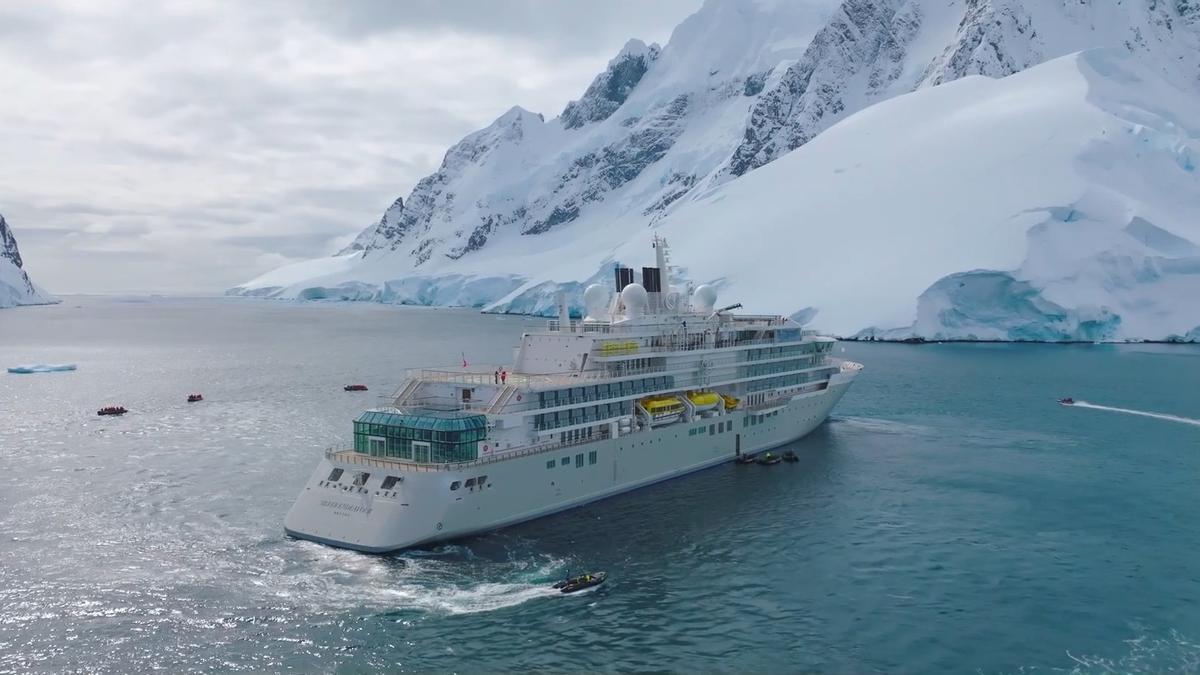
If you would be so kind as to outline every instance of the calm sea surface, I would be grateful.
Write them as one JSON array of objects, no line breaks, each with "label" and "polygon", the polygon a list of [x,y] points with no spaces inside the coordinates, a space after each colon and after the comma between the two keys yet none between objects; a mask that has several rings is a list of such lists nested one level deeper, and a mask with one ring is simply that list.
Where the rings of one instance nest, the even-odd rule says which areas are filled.
[{"label": "calm sea surface", "polygon": [[[1055,405],[1054,398],[1069,395],[1102,405],[1200,418],[1200,348],[1163,346],[901,345],[846,344],[837,351],[868,366],[827,424],[793,446],[803,461],[774,467],[728,465],[512,529],[429,550],[388,556],[363,555],[285,538],[281,521],[325,446],[348,438],[352,416],[394,389],[408,366],[505,361],[527,320],[453,311],[358,305],[294,305],[258,301],[69,298],[60,306],[0,311],[0,367],[41,362],[76,362],[76,373],[0,376],[0,672],[371,671],[610,670],[892,672],[1122,672],[1197,671],[1200,659],[1200,426],[1177,420]],[[567,570],[607,569],[611,581],[594,593],[559,597],[546,587]],[[98,418],[97,407],[120,403],[132,411],[123,418]],[[351,381],[369,385],[365,395],[341,391]],[[197,390],[205,402],[184,403]]]}]

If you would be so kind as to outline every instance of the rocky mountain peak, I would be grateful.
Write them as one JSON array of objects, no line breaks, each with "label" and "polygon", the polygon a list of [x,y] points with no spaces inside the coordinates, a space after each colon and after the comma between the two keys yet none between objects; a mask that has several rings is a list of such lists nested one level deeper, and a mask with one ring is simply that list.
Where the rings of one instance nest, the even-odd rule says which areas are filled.
[{"label": "rocky mountain peak", "polygon": [[58,302],[58,300],[43,291],[32,282],[23,268],[23,260],[17,246],[16,240],[4,217],[0,214],[0,308],[22,305],[47,304]]},{"label": "rocky mountain peak", "polygon": [[15,238],[2,215],[0,215],[0,259],[6,260],[13,264],[16,268],[21,268],[23,264],[17,245]]},{"label": "rocky mountain peak", "polygon": [[608,64],[607,69],[593,80],[581,99],[568,103],[560,117],[563,128],[574,129],[606,119],[624,103],[661,53],[658,44],[647,45],[640,40],[633,39],[628,42]]}]

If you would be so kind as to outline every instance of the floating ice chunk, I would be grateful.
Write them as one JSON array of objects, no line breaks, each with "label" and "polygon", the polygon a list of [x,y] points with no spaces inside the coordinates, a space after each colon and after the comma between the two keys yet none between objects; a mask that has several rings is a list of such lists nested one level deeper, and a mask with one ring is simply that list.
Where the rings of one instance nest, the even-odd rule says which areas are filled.
[{"label": "floating ice chunk", "polygon": [[77,368],[76,364],[33,364],[29,365],[16,366],[7,368],[7,372],[15,374],[26,374],[73,371]]}]

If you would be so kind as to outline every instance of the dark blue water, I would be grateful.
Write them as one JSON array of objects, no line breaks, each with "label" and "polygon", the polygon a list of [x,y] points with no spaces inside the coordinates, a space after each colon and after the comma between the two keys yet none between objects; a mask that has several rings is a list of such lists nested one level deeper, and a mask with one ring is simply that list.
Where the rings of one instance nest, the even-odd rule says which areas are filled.
[{"label": "dark blue water", "polygon": [[[0,311],[0,365],[73,361],[76,373],[0,376],[0,672],[369,671],[610,670],[892,672],[1196,672],[1200,654],[1200,427],[1180,422],[1054,404],[1062,395],[1137,410],[1200,418],[1200,348],[1163,346],[845,345],[845,355],[868,365],[829,423],[796,445],[799,465],[725,466],[538,522],[424,552],[371,557],[284,538],[280,522],[324,446],[345,437],[352,415],[395,387],[404,367],[504,359],[526,322],[457,311],[202,300],[125,301],[71,297],[61,306]],[[607,569],[612,580],[594,593],[560,598],[545,586],[567,570]],[[124,418],[97,418],[94,409],[110,401],[131,408]],[[370,385],[367,395],[340,391],[350,381]],[[205,393],[201,405],[183,402],[193,390]]]}]

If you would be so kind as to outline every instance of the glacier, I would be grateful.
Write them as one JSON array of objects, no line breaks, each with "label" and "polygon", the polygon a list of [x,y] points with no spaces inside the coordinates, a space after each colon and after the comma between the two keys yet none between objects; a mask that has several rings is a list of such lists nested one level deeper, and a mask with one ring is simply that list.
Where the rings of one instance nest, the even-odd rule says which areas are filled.
[{"label": "glacier", "polygon": [[53,304],[59,302],[57,298],[47,293],[31,281],[23,267],[23,260],[17,246],[16,240],[4,217],[0,214],[0,309],[23,305],[32,305]]},{"label": "glacier", "polygon": [[684,280],[716,284],[725,296],[756,311],[796,314],[817,328],[862,339],[1013,340],[1194,340],[1200,336],[1195,214],[1200,201],[1196,110],[1200,109],[1200,10],[1185,1],[894,0],[794,3],[763,0],[710,0],[676,29],[665,47],[630,40],[583,94],[552,121],[517,107],[450,149],[439,171],[423,180],[337,256],[291,264],[230,290],[231,294],[309,300],[354,300],[475,307],[490,311],[549,314],[560,289],[578,310],[586,284],[607,281],[614,265],[644,263],[651,231],[667,236]]}]

